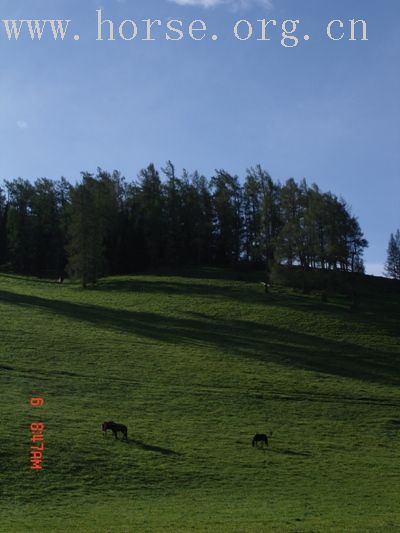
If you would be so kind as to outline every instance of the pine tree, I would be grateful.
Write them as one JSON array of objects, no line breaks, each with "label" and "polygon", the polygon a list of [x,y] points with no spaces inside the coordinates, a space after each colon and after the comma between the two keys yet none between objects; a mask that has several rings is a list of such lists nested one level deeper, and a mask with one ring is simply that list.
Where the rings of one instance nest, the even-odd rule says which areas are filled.
[{"label": "pine tree", "polygon": [[387,260],[385,266],[385,275],[394,279],[400,280],[400,230],[397,230],[395,234],[391,234],[388,246],[387,255]]},{"label": "pine tree", "polygon": [[167,264],[172,265],[179,264],[182,254],[182,227],[181,220],[182,216],[181,195],[182,184],[180,180],[176,177],[175,168],[171,161],[168,161],[165,168],[161,169],[167,179],[163,189],[165,200],[165,204],[164,208],[165,214],[166,236],[166,240],[165,259]]},{"label": "pine tree", "polygon": [[141,170],[139,176],[139,185],[136,190],[138,205],[138,222],[144,239],[145,251],[149,268],[155,268],[162,264],[165,259],[166,234],[165,221],[164,197],[162,189],[162,185],[159,173],[152,162],[147,168]]},{"label": "pine tree", "polygon": [[2,265],[6,262],[7,258],[7,207],[6,198],[3,192],[3,189],[0,188],[0,265]]},{"label": "pine tree", "polygon": [[34,240],[36,221],[32,214],[32,204],[34,193],[34,186],[27,180],[19,179],[9,182],[5,182],[8,197],[7,220],[7,233],[8,251],[11,265],[14,272],[26,274],[32,273],[35,269],[35,242]]},{"label": "pine tree", "polygon": [[224,265],[229,265],[237,263],[240,258],[242,230],[242,190],[237,176],[233,176],[223,170],[219,170],[211,180],[211,184],[213,193],[213,201],[215,213],[216,258],[217,264]]},{"label": "pine tree", "polygon": [[35,181],[32,200],[31,213],[31,223],[33,232],[34,248],[32,270],[36,275],[43,276],[57,276],[64,270],[66,260],[64,250],[64,239],[62,234],[61,219],[62,213],[61,200],[56,182],[43,178]]},{"label": "pine tree", "polygon": [[67,246],[67,250],[69,259],[67,268],[72,277],[80,280],[84,289],[90,284],[94,284],[97,280],[98,276],[104,271],[104,227],[100,216],[99,201],[100,183],[90,174],[84,173],[82,182],[71,189],[71,209],[69,233],[69,242]]}]

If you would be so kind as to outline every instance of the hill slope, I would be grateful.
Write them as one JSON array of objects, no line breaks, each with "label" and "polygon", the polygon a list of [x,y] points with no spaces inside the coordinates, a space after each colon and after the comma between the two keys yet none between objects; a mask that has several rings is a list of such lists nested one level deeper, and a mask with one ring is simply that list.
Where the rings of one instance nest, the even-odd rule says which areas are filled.
[{"label": "hill slope", "polygon": [[[323,305],[316,296],[304,296],[279,288],[266,295],[258,282],[238,281],[222,271],[203,271],[187,276],[146,276],[107,278],[95,290],[85,291],[72,284],[65,285],[0,275],[2,467],[2,531],[81,532],[183,531],[242,532],[373,532],[400,531],[399,491],[400,383],[399,299],[384,282],[365,291],[359,312],[351,312],[345,298],[337,298]],[[40,418],[46,423],[44,470],[35,472],[29,469],[29,423]],[[128,424],[130,440],[126,443],[102,436],[100,426],[106,419]],[[273,432],[268,451],[252,449],[251,439],[255,432]],[[30,396],[43,396],[47,403],[39,410],[28,405]]]}]

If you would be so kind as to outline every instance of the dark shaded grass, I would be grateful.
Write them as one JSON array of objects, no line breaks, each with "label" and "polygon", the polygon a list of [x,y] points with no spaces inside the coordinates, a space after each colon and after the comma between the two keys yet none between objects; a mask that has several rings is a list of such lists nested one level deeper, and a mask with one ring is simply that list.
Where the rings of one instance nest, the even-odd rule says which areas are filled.
[{"label": "dark shaded grass", "polygon": [[[346,298],[338,298],[324,305],[316,298],[276,288],[266,296],[259,284],[221,278],[153,277],[103,280],[97,289],[84,291],[73,285],[60,286],[16,278],[1,279],[0,306],[4,361],[0,369],[0,378],[8,396],[1,404],[3,424],[2,454],[5,519],[0,524],[5,532],[39,530],[48,533],[76,531],[100,533],[186,531],[250,532],[355,533],[396,531],[400,474],[397,462],[399,431],[398,361],[400,350],[394,325],[399,315],[395,297],[381,292],[366,294],[360,310],[351,312]],[[49,399],[43,412],[48,428],[46,439],[46,469],[34,479],[27,468],[27,426],[33,414],[27,405],[28,394],[39,391]],[[130,442],[102,437],[100,425],[107,418],[128,424]],[[253,434],[274,429],[268,450],[251,448]]]},{"label": "dark shaded grass", "polygon": [[94,305],[83,305],[61,300],[48,299],[36,296],[17,294],[0,290],[0,300],[13,305],[48,311],[54,314],[89,323],[98,327],[113,329],[168,343],[201,343],[212,344],[223,350],[236,355],[270,360],[295,367],[338,376],[357,378],[379,383],[400,384],[400,355],[392,351],[369,349],[352,343],[336,341],[313,335],[289,331],[283,328],[241,320],[210,318],[206,314],[192,312],[193,319],[172,317],[154,313],[125,310],[121,311]]}]

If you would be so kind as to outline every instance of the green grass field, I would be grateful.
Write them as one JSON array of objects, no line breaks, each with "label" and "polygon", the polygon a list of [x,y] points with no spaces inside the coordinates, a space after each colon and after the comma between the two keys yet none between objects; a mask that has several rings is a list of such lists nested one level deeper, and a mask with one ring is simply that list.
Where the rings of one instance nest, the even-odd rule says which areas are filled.
[{"label": "green grass field", "polygon": [[[258,281],[238,281],[233,273],[205,269],[191,274],[107,278],[92,290],[83,291],[78,286],[0,275],[1,381],[1,532],[207,532],[308,532],[372,533],[400,531],[400,298],[388,281],[366,282],[358,311],[350,311],[350,302],[341,296],[321,304],[318,295],[305,295],[276,287],[267,295]],[[46,423],[44,470],[30,470],[30,423],[40,418]],[[114,420],[129,426],[129,443],[103,438],[100,425],[104,420]],[[253,449],[250,442],[255,432],[273,432],[269,450]],[[47,403],[38,410],[28,404],[31,396],[43,396]]]}]

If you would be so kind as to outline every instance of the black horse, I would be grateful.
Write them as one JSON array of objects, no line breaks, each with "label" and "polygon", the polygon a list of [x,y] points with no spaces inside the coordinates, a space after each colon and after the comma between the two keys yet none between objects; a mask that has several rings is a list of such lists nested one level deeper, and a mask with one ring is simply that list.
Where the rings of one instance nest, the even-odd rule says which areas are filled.
[{"label": "black horse", "polygon": [[269,444],[268,437],[266,434],[261,434],[257,433],[253,438],[252,442],[252,446],[255,447],[259,447],[259,445],[266,446],[268,447]]},{"label": "black horse", "polygon": [[112,421],[107,421],[109,422],[104,422],[102,425],[102,430],[104,434],[105,437],[107,433],[107,430],[111,430],[117,440],[117,433],[119,432],[123,434],[125,440],[128,440],[128,431],[127,426],[126,426],[122,424],[118,424]]}]

